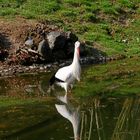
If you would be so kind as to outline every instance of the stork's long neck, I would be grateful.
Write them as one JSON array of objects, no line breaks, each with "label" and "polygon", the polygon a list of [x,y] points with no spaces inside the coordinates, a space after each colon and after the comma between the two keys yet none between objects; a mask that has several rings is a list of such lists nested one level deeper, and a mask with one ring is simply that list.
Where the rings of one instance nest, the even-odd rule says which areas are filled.
[{"label": "stork's long neck", "polygon": [[75,48],[74,55],[73,59],[72,66],[75,67],[80,64],[79,62],[80,56],[78,51],[76,49],[78,48]]},{"label": "stork's long neck", "polygon": [[79,82],[80,80],[81,68],[79,60],[80,58],[79,51],[79,47],[78,49],[76,48],[75,48],[73,61],[71,65],[71,69],[73,73],[73,75]]}]

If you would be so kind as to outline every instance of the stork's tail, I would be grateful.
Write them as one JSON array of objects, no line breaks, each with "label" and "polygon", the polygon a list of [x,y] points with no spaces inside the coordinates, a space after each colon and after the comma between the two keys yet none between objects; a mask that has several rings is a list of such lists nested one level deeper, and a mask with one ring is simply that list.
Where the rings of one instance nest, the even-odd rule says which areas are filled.
[{"label": "stork's tail", "polygon": [[49,82],[49,86],[52,86],[55,82],[55,74],[50,78]]},{"label": "stork's tail", "polygon": [[64,81],[60,79],[55,77],[55,73],[56,74],[55,72],[52,77],[51,77],[49,81],[49,85],[51,86],[56,82],[62,82],[63,84]]},{"label": "stork's tail", "polygon": [[60,79],[55,77],[55,73],[56,74],[55,72],[51,78],[50,77],[49,83],[49,87],[48,92],[52,92],[50,91],[54,89],[54,86],[55,82],[59,82],[57,83],[61,82],[64,83],[64,81]]}]

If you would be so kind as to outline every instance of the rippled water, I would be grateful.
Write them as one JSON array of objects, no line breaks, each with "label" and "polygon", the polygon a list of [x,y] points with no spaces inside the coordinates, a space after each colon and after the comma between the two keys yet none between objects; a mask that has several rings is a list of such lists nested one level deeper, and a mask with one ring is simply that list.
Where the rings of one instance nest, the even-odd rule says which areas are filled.
[{"label": "rippled water", "polygon": [[[12,77],[10,78],[0,79],[0,139],[17,140],[70,140],[74,139],[74,135],[77,139],[79,138],[82,140],[140,140],[140,98],[135,96],[127,97],[113,98],[93,97],[83,98],[73,97],[73,95],[65,96],[65,95],[62,89],[56,89],[53,94],[46,94],[48,86],[48,79],[51,75],[51,73],[46,74],[34,74]],[[15,102],[15,100],[21,102],[9,105],[3,105],[2,101],[3,102]],[[23,99],[25,103],[22,104]],[[35,101],[31,103],[30,100]]]}]

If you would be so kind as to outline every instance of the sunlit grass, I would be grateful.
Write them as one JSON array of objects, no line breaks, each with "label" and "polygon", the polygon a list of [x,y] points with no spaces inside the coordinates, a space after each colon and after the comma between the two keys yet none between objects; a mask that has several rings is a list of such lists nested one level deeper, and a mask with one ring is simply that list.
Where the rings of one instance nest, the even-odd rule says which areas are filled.
[{"label": "sunlit grass", "polygon": [[76,95],[83,96],[95,95],[99,94],[107,96],[109,95],[113,96],[118,95],[125,95],[140,94],[140,66],[139,68],[140,62],[140,58],[138,57],[136,58],[132,58],[119,61],[111,62],[107,64],[97,65],[95,65],[84,71],[83,74],[82,79],[80,83],[75,86],[74,92]]},{"label": "sunlit grass", "polygon": [[22,105],[26,105],[30,104],[30,105],[34,104],[38,104],[42,102],[42,103],[46,101],[42,99],[41,100],[36,98],[18,98],[14,97],[16,98],[12,97],[1,96],[0,99],[0,108],[3,107],[13,106]]}]

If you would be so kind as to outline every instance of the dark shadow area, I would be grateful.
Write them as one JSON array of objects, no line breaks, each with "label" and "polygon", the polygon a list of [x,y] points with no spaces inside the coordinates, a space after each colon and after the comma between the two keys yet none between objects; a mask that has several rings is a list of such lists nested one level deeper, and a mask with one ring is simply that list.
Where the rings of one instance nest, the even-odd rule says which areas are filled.
[{"label": "dark shadow area", "polygon": [[6,35],[5,35],[1,33],[0,34],[0,61],[3,61],[8,57],[9,53],[8,51],[11,45],[11,43]]},{"label": "dark shadow area", "polygon": [[89,50],[92,56],[96,58],[97,59],[104,57],[107,57],[107,54],[104,52],[96,48],[89,48]]}]

